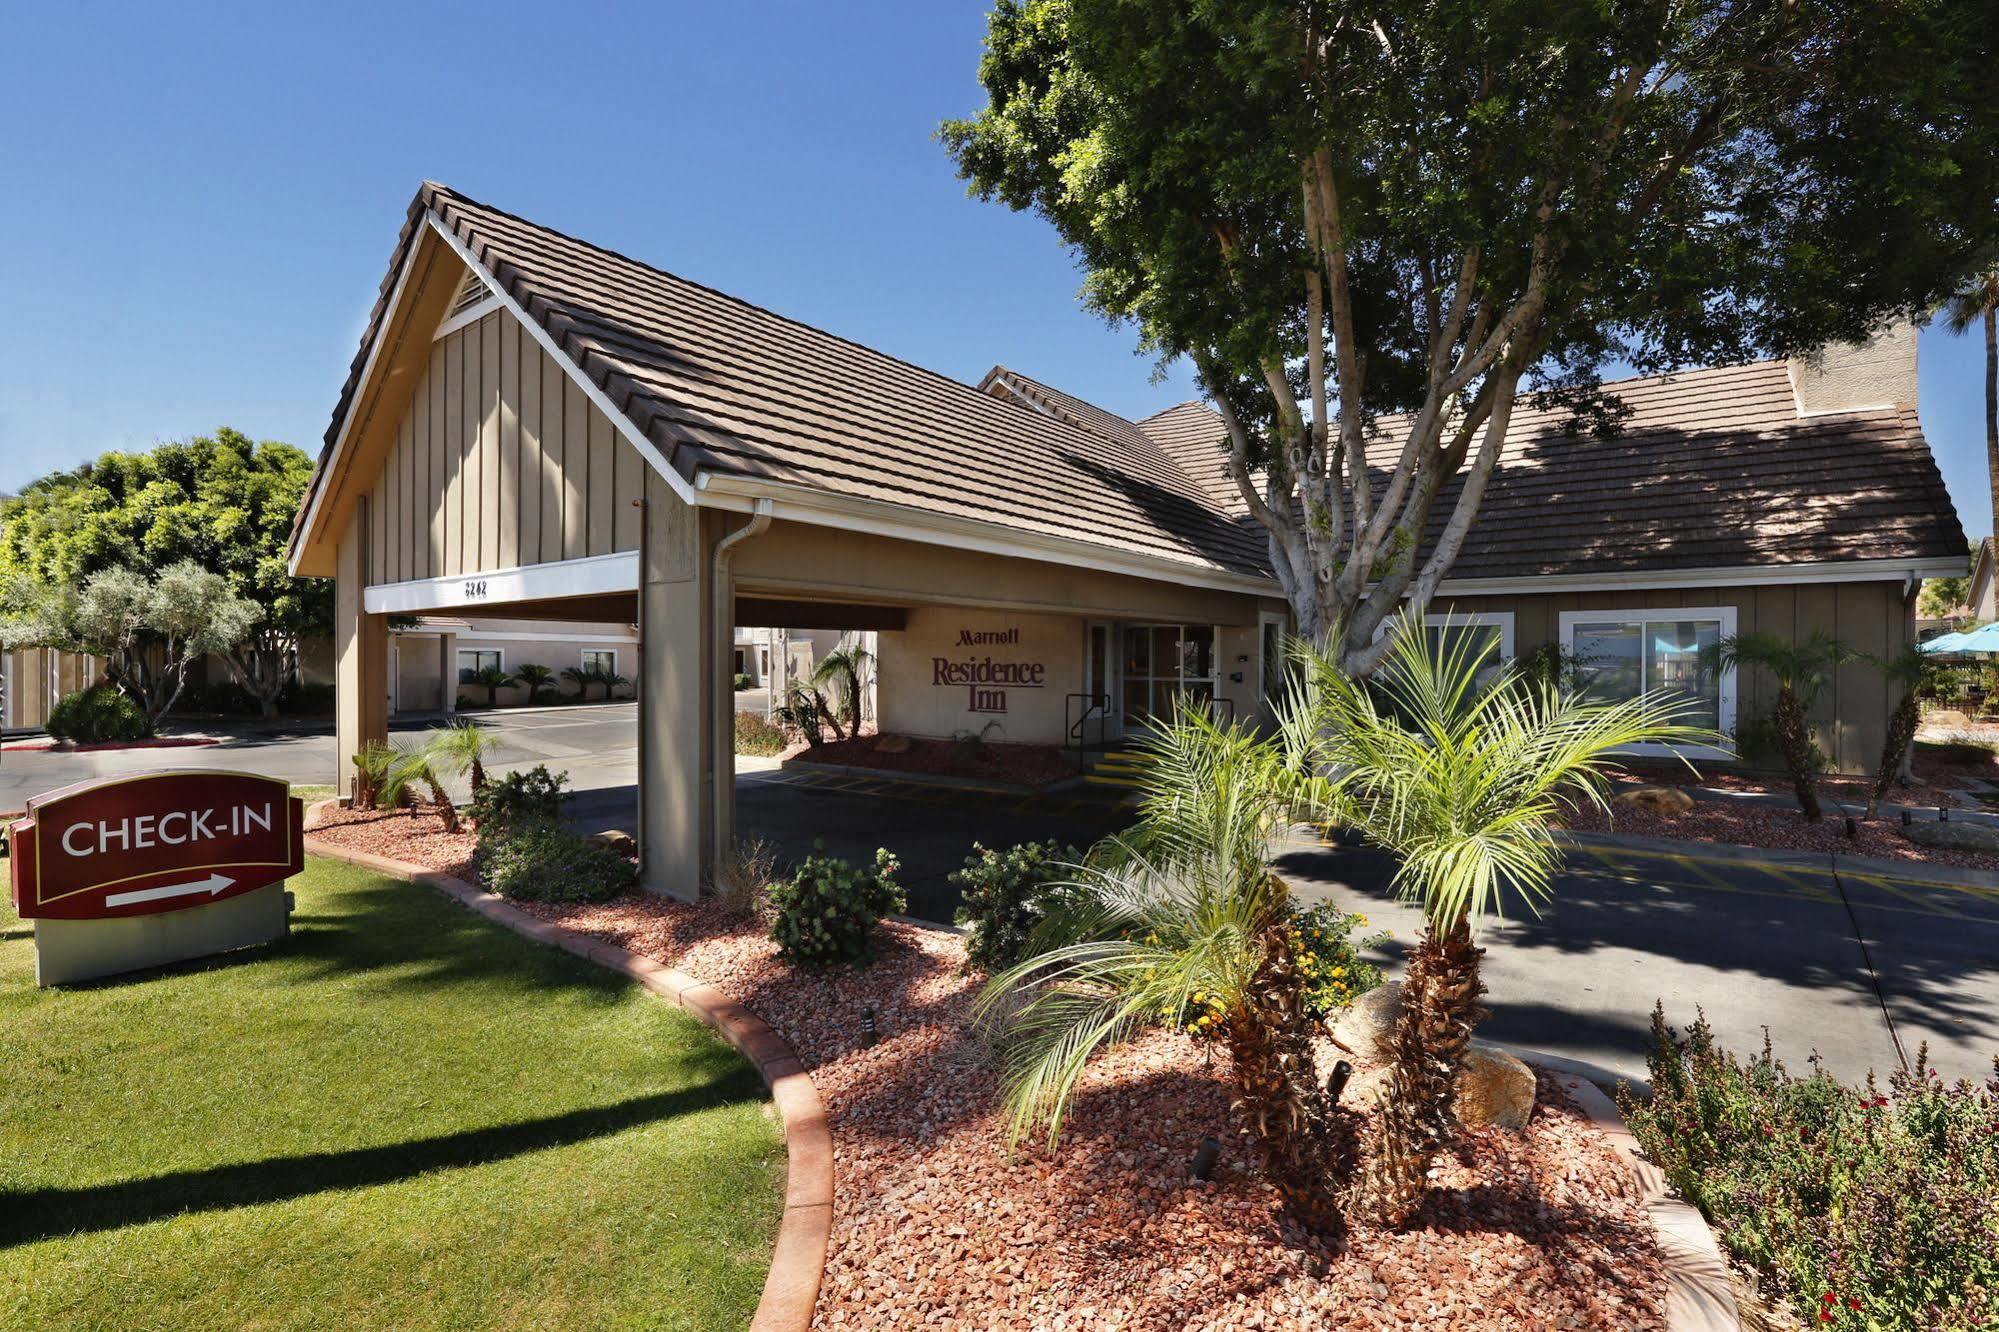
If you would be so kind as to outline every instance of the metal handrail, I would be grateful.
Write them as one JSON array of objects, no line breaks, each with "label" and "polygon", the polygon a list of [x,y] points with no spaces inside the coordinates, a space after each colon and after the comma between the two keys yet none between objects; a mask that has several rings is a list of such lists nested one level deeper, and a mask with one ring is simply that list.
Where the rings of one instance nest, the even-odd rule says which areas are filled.
[{"label": "metal handrail", "polygon": [[[1091,748],[1101,749],[1106,746],[1107,738],[1100,723],[1096,745],[1091,745],[1087,738],[1087,728],[1090,720],[1107,721],[1109,716],[1108,694],[1080,692],[1067,694],[1065,698],[1065,736],[1075,743],[1079,758],[1079,773],[1087,770],[1086,754]],[[1082,705],[1078,715],[1077,704]]]}]

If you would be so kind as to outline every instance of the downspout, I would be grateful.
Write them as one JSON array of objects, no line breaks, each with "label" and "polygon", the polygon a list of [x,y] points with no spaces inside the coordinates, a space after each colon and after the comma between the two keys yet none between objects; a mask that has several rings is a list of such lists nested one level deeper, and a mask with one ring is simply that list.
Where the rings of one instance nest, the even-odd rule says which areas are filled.
[{"label": "downspout", "polygon": [[[734,730],[732,678],[734,607],[732,563],[735,547],[765,532],[771,524],[773,505],[769,498],[755,499],[748,522],[717,540],[711,558],[712,599],[711,622],[716,634],[710,666],[712,750],[710,772],[713,813],[711,868],[730,852],[734,834],[733,738]],[[724,780],[725,763],[728,777]]]}]

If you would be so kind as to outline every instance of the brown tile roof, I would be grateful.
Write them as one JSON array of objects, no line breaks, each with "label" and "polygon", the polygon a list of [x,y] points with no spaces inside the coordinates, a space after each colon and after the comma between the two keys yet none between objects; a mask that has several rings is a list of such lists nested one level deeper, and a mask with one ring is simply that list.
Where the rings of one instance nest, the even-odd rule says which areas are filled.
[{"label": "brown tile roof", "polygon": [[[476,202],[437,184],[419,191],[326,439],[336,440],[406,251],[429,208],[686,478],[700,471],[775,481],[1201,567],[1260,574],[1267,569],[1266,543],[1227,476],[1220,418],[1192,401],[1134,423],[1000,366],[977,389]],[[1915,413],[1886,409],[1798,419],[1782,361],[1619,382],[1616,389],[1635,412],[1612,441],[1565,437],[1559,414],[1520,409],[1454,579],[1960,556],[1966,543]],[[1376,456],[1391,459],[1400,440],[1394,420],[1384,422]],[[1455,481],[1438,497],[1431,536],[1451,509]]]},{"label": "brown tile roof", "polygon": [[[1913,411],[1881,409],[1799,418],[1784,361],[1763,362],[1619,381],[1611,387],[1633,411],[1620,434],[1608,441],[1565,435],[1563,413],[1518,409],[1495,473],[1451,576],[1460,579],[1876,560],[1954,559],[1966,546],[1951,499]],[[1185,403],[1137,424],[1222,500],[1227,480],[1221,419],[1200,403]],[[1387,420],[1372,453],[1386,471],[1403,438],[1397,420]],[[1461,487],[1455,480],[1438,496],[1427,537],[1434,541]]]},{"label": "brown tile roof", "polygon": [[964,384],[481,204],[438,185],[426,185],[420,197],[684,477],[702,471],[771,480],[1197,566],[1250,574],[1265,572],[1264,542],[1224,513],[1155,449],[1145,456],[1061,418],[1029,411]]}]

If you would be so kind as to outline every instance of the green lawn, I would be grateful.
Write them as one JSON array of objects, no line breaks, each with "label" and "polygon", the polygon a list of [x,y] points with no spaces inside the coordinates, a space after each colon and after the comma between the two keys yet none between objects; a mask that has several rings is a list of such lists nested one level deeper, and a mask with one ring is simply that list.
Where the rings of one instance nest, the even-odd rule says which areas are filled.
[{"label": "green lawn", "polygon": [[0,1326],[10,1328],[742,1328],[755,1308],[781,1210],[784,1152],[756,1073],[685,1014],[593,966],[499,930],[428,890],[316,859],[298,881],[293,937],[268,949],[91,987],[36,991],[29,928],[0,905]]}]

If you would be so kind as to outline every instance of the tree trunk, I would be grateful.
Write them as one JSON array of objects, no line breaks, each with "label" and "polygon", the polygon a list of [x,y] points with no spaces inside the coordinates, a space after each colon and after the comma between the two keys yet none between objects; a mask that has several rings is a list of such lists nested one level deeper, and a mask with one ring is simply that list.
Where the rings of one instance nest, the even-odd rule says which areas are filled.
[{"label": "tree trunk", "polygon": [[1304,986],[1283,924],[1266,930],[1262,960],[1248,987],[1247,1012],[1228,1024],[1227,1042],[1236,1088],[1235,1112],[1264,1149],[1269,1177],[1291,1217],[1319,1235],[1337,1238],[1346,1232],[1339,1198],[1351,1175],[1354,1151],[1352,1130],[1330,1101],[1316,1071],[1311,1042],[1313,1023],[1305,1005]]},{"label": "tree trunk", "polygon": [[454,805],[434,774],[427,769],[422,776],[431,791],[433,805],[443,823],[445,832],[454,834],[460,831],[460,822]]},{"label": "tree trunk", "polygon": [[1915,688],[1909,688],[1890,719],[1883,750],[1864,816],[1869,821],[1876,817],[1883,797],[1900,772],[1920,719],[1920,703]]},{"label": "tree trunk", "polygon": [[486,783],[486,775],[481,758],[475,753],[472,757],[470,767],[469,778],[471,790],[475,796],[485,789]]},{"label": "tree trunk", "polygon": [[1999,534],[1999,301],[1989,301],[1983,312],[1983,325],[1985,345],[1985,376],[1986,440],[1988,459],[1988,481],[1990,486],[1993,509],[1994,532]]},{"label": "tree trunk", "polygon": [[1468,922],[1462,918],[1441,933],[1435,924],[1428,925],[1410,961],[1404,982],[1403,1009],[1392,1038],[1390,1074],[1381,1095],[1380,1118],[1360,1185],[1361,1200],[1371,1216],[1383,1225],[1400,1226],[1419,1204],[1433,1160],[1457,1132],[1454,1105],[1457,1080],[1474,1028],[1487,1014],[1478,1001],[1485,990],[1479,975],[1482,950],[1473,943]]},{"label": "tree trunk", "polygon": [[1803,708],[1790,684],[1779,684],[1773,718],[1778,746],[1791,776],[1798,801],[1807,821],[1818,822],[1823,816],[1816,794],[1812,744]]}]

